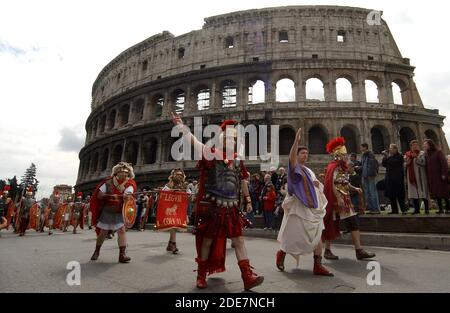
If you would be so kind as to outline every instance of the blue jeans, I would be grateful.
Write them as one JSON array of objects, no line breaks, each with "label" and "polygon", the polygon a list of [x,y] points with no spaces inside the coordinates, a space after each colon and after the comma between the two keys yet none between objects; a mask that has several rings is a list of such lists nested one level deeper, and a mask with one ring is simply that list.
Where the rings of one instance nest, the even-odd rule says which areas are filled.
[{"label": "blue jeans", "polygon": [[363,177],[362,184],[363,186],[364,196],[367,203],[367,206],[370,211],[375,213],[379,213],[380,211],[379,206],[379,202],[378,193],[375,182],[375,178]]},{"label": "blue jeans", "polygon": [[274,214],[273,212],[265,211],[264,212],[265,227],[268,228],[273,228],[273,222]]},{"label": "blue jeans", "polygon": [[254,212],[256,211],[252,210],[252,212],[248,213],[246,213],[246,217],[252,224],[251,228],[253,228],[255,224]]}]

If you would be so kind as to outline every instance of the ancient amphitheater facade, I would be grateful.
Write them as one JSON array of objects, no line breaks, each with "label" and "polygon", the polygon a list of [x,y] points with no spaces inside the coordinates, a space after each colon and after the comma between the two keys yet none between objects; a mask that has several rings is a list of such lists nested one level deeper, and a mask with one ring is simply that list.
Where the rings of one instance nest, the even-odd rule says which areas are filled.
[{"label": "ancient amphitheater facade", "polygon": [[[203,28],[177,37],[166,31],[151,37],[126,50],[109,63],[99,74],[92,88],[92,111],[86,123],[87,136],[85,145],[79,153],[80,163],[76,190],[90,191],[100,179],[108,175],[113,165],[123,159],[134,164],[138,185],[156,185],[166,180],[169,170],[180,166],[195,177],[195,161],[173,161],[169,150],[175,139],[170,137],[171,127],[170,111],[182,112],[186,124],[192,126],[194,117],[202,116],[204,124],[217,124],[225,118],[235,119],[246,125],[251,124],[280,125],[279,144],[282,164],[284,163],[297,128],[302,127],[304,143],[310,148],[312,167],[319,168],[328,162],[329,158],[325,153],[325,144],[331,137],[341,135],[347,139],[349,150],[356,151],[362,142],[368,142],[377,154],[395,142],[405,151],[410,140],[432,138],[448,153],[448,146],[442,129],[444,117],[436,110],[427,109],[422,102],[414,81],[414,68],[400,52],[386,22],[367,19],[373,11],[361,8],[326,6],[294,6],[242,11],[206,18]],[[250,168],[257,169],[258,161],[249,161]]]}]

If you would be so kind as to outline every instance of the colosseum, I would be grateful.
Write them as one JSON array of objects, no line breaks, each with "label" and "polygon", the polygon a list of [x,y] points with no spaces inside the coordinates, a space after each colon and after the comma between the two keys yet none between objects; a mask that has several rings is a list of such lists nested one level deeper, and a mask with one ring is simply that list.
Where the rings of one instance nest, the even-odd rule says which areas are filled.
[{"label": "colosseum", "polygon": [[[386,22],[369,9],[335,6],[290,6],[243,11],[205,18],[203,28],[176,37],[167,31],[153,36],[124,51],[103,68],[93,85],[92,94],[91,113],[86,122],[87,140],[79,154],[80,162],[76,190],[91,191],[100,179],[108,175],[113,165],[122,160],[132,163],[135,169],[138,186],[156,186],[167,180],[169,170],[178,167],[184,168],[189,176],[196,176],[195,161],[173,161],[170,152],[172,143],[170,111],[181,112],[186,125],[192,126],[194,117],[202,117],[204,124],[218,124],[224,119],[234,119],[245,125],[251,124],[280,125],[279,144],[281,163],[285,164],[297,127],[303,129],[303,141],[310,149],[312,167],[318,169],[330,161],[324,149],[329,138],[340,135],[346,138],[349,152],[357,152],[360,143],[367,142],[377,155],[391,143],[397,143],[404,153],[410,140],[429,138],[435,140],[447,153],[449,149],[442,128],[445,117],[440,115],[438,110],[425,108],[414,81],[414,69],[409,59],[403,57]],[[260,161],[247,161],[249,168],[257,171]]]}]

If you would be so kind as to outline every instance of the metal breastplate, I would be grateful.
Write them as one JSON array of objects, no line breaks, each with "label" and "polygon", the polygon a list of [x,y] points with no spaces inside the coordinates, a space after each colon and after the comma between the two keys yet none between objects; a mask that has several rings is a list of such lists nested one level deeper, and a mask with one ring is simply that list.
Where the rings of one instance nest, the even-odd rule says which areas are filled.
[{"label": "metal breastplate", "polygon": [[76,203],[74,205],[74,213],[76,214],[80,214],[82,211],[82,203],[80,202]]},{"label": "metal breastplate", "polygon": [[344,195],[349,195],[350,188],[349,187],[349,174],[341,170],[338,170],[336,177],[334,181],[337,191],[338,191]]},{"label": "metal breastplate", "polygon": [[52,212],[54,213],[58,210],[59,206],[60,203],[52,202],[51,202],[49,206],[50,206]]},{"label": "metal breastplate", "polygon": [[28,210],[34,205],[34,200],[32,199],[24,199],[24,207],[27,211]]},{"label": "metal breastplate", "polygon": [[233,165],[227,166],[223,161],[217,161],[214,167],[206,171],[205,188],[206,193],[205,198],[217,203],[218,206],[230,207],[237,206],[240,188],[240,184],[238,172],[239,168],[239,161],[235,161],[231,163]]},{"label": "metal breastplate", "polygon": [[[123,204],[123,200],[117,200],[107,199],[104,203],[103,209],[108,212],[113,213],[121,213]],[[115,193],[113,191],[112,180],[109,181],[105,183],[106,187],[106,194],[107,194],[111,195]]]}]

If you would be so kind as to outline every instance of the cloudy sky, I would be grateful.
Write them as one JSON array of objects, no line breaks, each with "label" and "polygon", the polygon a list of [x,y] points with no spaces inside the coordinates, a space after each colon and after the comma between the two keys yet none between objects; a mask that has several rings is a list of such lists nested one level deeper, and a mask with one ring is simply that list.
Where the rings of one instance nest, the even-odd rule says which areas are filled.
[{"label": "cloudy sky", "polygon": [[[322,1],[230,0],[224,1],[196,0],[148,1],[130,0],[126,1],[106,0],[53,1],[47,0],[31,1],[5,0],[0,3],[0,134],[1,138],[0,157],[0,179],[16,175],[21,176],[32,161],[37,165],[41,186],[38,197],[47,196],[55,184],[75,184],[78,168],[78,152],[85,142],[84,122],[90,113],[91,88],[96,76],[107,63],[125,49],[163,30],[168,30],[176,36],[202,27],[204,17],[240,10],[276,6],[317,4],[357,6],[384,11],[383,18],[387,21],[404,57],[410,58],[413,65],[417,67],[415,80],[426,107],[439,109],[442,114],[450,116],[450,44],[448,38],[448,11],[450,7],[447,1],[408,2],[387,0],[369,1],[359,0]],[[445,132],[450,140],[450,122],[446,121]]]}]

